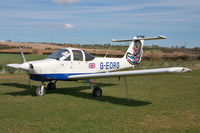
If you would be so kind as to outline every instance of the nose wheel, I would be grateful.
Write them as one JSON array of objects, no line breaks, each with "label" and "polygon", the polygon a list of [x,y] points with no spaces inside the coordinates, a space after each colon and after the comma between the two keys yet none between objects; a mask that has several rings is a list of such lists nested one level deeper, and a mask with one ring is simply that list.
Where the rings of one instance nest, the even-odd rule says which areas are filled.
[{"label": "nose wheel", "polygon": [[[42,96],[46,94],[45,85],[43,82],[40,86],[35,89],[35,95],[38,96]],[[52,90],[56,89],[56,81],[54,82],[50,82],[47,84],[47,88],[48,90]]]},{"label": "nose wheel", "polygon": [[38,96],[42,96],[46,94],[46,92],[44,86],[45,85],[42,85],[38,87],[35,89],[35,95]]}]

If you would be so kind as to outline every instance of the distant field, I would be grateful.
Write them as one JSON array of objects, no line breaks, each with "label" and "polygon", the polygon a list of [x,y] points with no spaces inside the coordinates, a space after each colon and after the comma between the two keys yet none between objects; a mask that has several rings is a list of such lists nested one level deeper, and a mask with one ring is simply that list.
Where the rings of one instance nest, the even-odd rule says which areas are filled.
[{"label": "distant field", "polygon": [[[119,133],[148,132],[165,132],[170,133],[181,132],[196,133],[200,132],[200,84],[199,80],[200,76],[200,70],[195,70],[190,73],[166,75],[128,77],[128,81],[130,102],[126,102],[126,95],[123,77],[119,82],[117,78],[107,79],[101,79],[96,81],[97,85],[102,87],[103,91],[103,96],[98,98],[91,97],[91,91],[88,84],[80,81],[78,82],[57,82],[57,90],[49,91],[47,95],[40,97],[33,96],[34,89],[28,89],[28,77],[25,75],[12,75],[0,76],[0,132],[5,133],[51,133],[70,132],[93,133],[106,133],[115,132]],[[40,84],[39,82],[33,82],[33,88],[34,88]]]},{"label": "distant field", "polygon": [[[129,45],[129,43],[123,44],[124,43],[108,44],[89,44],[85,45],[75,44],[68,44],[38,43],[33,43],[13,42],[0,42],[0,53],[9,53],[14,54],[19,53],[19,49],[18,48],[19,46],[23,47],[23,49],[24,53],[29,54],[41,54],[39,55],[45,54],[49,54],[53,52],[54,50],[68,47],[72,47],[81,49],[86,51],[96,56],[100,56],[103,57],[107,54],[107,57],[123,57]],[[193,48],[185,48],[184,46],[178,47],[178,46],[170,48],[166,47],[160,47],[156,45],[148,46],[144,45],[143,51],[144,50],[143,56],[143,60],[146,61],[161,61],[159,60],[166,61],[182,61],[191,62],[196,61],[200,62],[200,49],[199,47]]]},{"label": "distant field", "polygon": [[[179,66],[188,67],[194,69],[200,69],[200,62],[199,60],[189,61],[183,61],[179,60],[175,61],[165,61],[161,60],[147,61],[142,60],[140,65],[135,68],[138,69],[143,69],[152,68],[169,67]],[[21,57],[20,54],[0,54],[0,68],[2,65],[5,69],[6,64],[13,63],[22,63]],[[25,57],[27,61],[37,60],[44,59],[49,55],[39,55],[29,54],[25,54]]]}]

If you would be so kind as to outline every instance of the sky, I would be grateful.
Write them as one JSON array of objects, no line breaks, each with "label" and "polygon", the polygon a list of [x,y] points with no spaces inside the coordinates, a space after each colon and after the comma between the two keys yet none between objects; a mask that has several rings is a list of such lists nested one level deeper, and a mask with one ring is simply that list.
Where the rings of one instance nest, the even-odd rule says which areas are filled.
[{"label": "sky", "polygon": [[172,46],[200,47],[200,0],[0,0],[0,40],[9,40],[21,42],[46,42],[65,43],[88,44],[97,44],[108,43],[117,44],[111,42],[111,39],[128,39],[138,35],[143,35],[147,37],[162,35],[166,36],[169,39],[156,41],[149,41],[145,42],[145,45],[155,45],[171,47]]}]

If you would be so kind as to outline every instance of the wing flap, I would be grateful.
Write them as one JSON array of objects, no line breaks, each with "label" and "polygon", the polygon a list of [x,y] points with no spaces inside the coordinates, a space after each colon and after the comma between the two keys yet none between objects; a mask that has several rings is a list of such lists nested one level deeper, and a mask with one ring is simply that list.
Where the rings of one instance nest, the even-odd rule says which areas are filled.
[{"label": "wing flap", "polygon": [[164,68],[152,69],[138,70],[128,71],[112,72],[100,73],[88,74],[76,75],[72,75],[67,78],[69,79],[87,79],[96,78],[113,77],[127,76],[140,75],[153,74],[166,73],[181,73],[191,71],[190,69],[182,67],[172,67],[170,68]]}]

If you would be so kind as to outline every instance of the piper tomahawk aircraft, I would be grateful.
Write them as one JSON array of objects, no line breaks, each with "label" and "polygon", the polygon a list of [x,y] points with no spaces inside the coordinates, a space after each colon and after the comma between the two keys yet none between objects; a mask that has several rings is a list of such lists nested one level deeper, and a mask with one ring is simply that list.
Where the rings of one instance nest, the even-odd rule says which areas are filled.
[{"label": "piper tomahawk aircraft", "polygon": [[[90,86],[93,90],[92,94],[94,97],[98,97],[102,95],[102,90],[98,87],[93,87],[91,80],[92,79],[110,77],[124,77],[134,75],[152,74],[163,73],[181,73],[186,72],[191,70],[187,68],[181,67],[162,68],[141,70],[121,71],[117,71],[122,69],[133,68],[141,62],[143,52],[143,48],[144,40],[166,39],[166,37],[162,36],[146,38],[143,36],[135,36],[133,39],[119,40],[112,39],[113,42],[126,42],[130,41],[131,43],[128,49],[125,54],[122,58],[115,58],[95,57],[85,51],[79,49],[71,48],[64,48],[56,51],[43,60],[32,61],[26,62],[24,55],[21,48],[20,49],[22,59],[23,63],[21,64],[7,64],[8,67],[25,70],[29,75],[31,80],[40,81],[42,82],[41,86],[37,87],[35,91],[36,96],[41,96],[46,94],[44,82],[48,82],[47,89],[51,90],[56,88],[56,84],[57,80],[68,81],[87,80],[89,82]],[[118,72],[112,72],[116,71]]]}]

